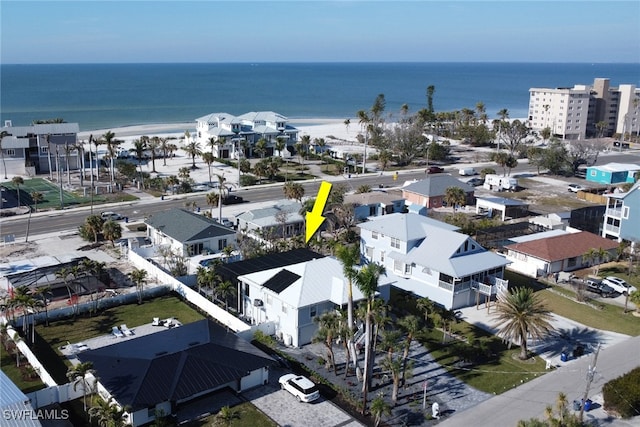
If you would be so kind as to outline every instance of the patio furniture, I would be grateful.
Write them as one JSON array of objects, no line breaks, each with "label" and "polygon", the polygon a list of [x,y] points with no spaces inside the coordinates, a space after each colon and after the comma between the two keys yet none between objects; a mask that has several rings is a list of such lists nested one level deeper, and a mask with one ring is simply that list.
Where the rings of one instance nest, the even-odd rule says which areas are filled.
[{"label": "patio furniture", "polygon": [[159,317],[154,317],[153,319],[152,326],[164,326],[164,321],[161,321]]},{"label": "patio furniture", "polygon": [[120,327],[120,329],[125,336],[130,336],[134,335],[133,331],[128,328],[126,324],[122,324]]},{"label": "patio furniture", "polygon": [[124,336],[124,335],[120,329],[119,330],[118,326],[114,326],[112,329],[112,334],[117,338],[123,338]]}]

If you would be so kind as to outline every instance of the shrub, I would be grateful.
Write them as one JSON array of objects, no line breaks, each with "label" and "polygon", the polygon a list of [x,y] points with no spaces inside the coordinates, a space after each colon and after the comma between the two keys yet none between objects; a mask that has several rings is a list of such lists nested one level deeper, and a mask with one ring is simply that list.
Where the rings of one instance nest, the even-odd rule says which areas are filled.
[{"label": "shrub", "polygon": [[604,406],[604,410],[617,412],[622,418],[628,418],[640,415],[640,399],[640,366],[619,377],[606,383],[603,387]]},{"label": "shrub", "polygon": [[254,176],[250,175],[242,175],[240,178],[240,182],[241,186],[245,187],[247,186],[251,186],[255,185],[256,181],[256,179]]}]

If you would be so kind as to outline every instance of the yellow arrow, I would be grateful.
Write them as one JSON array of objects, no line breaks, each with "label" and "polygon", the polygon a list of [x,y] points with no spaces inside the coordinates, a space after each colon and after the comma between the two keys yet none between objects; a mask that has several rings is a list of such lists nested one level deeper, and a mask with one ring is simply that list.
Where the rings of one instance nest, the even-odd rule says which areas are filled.
[{"label": "yellow arrow", "polygon": [[330,182],[323,181],[320,186],[312,211],[306,213],[306,237],[305,241],[307,244],[325,220],[322,214],[330,192],[332,185]]}]

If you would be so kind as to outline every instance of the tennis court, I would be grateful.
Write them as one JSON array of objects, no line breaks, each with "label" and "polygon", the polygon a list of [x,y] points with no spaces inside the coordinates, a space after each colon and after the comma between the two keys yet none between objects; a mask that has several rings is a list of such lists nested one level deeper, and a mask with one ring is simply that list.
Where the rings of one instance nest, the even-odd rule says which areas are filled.
[{"label": "tennis court", "polygon": [[[23,184],[19,185],[20,197],[20,201],[22,205],[35,205],[31,196],[31,192],[40,192],[43,196],[43,200],[38,202],[38,209],[43,208],[56,208],[60,206],[60,190],[58,186],[47,181],[41,178],[35,178],[31,179],[25,179]],[[65,206],[76,205],[90,203],[90,197],[82,197],[70,192],[63,190],[63,202]],[[8,189],[15,191],[17,186],[11,181],[8,181],[1,184]],[[94,203],[103,199],[95,197]]]}]

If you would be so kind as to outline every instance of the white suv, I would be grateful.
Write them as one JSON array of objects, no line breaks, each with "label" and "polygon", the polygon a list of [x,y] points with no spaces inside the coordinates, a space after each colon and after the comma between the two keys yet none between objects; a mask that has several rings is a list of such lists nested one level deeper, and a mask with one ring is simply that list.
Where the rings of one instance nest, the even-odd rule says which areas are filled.
[{"label": "white suv", "polygon": [[617,292],[621,293],[622,295],[626,295],[636,291],[636,288],[620,278],[612,276],[609,276],[602,280],[602,283],[607,285],[614,289]]},{"label": "white suv", "polygon": [[102,212],[101,215],[102,219],[106,220],[104,221],[112,220],[116,221],[124,219],[123,218],[123,216],[117,213],[109,211],[105,212]]},{"label": "white suv", "polygon": [[306,377],[293,374],[285,374],[278,379],[281,386],[281,389],[286,390],[295,396],[299,402],[311,402],[319,398],[320,396],[317,386]]}]

